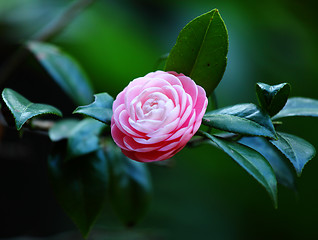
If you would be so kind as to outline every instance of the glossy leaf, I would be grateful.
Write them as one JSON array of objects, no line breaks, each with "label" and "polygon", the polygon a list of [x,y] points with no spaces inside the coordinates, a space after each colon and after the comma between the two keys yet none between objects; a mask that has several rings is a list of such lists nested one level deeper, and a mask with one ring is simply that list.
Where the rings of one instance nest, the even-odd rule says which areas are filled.
[{"label": "glossy leaf", "polygon": [[279,132],[278,133],[278,140],[274,141],[272,139],[271,143],[287,157],[293,165],[295,169],[298,176],[300,176],[305,165],[305,164],[315,156],[316,152],[315,148],[308,142],[303,139],[290,134]]},{"label": "glossy leaf", "polygon": [[285,117],[301,116],[318,117],[318,100],[307,98],[297,97],[293,97],[295,98],[289,98],[284,108],[276,115],[271,119],[277,119]]},{"label": "glossy leaf", "polygon": [[111,164],[111,173],[110,192],[111,202],[115,211],[122,222],[127,226],[134,226],[145,214],[149,207],[152,196],[152,186],[149,172],[148,172],[146,164],[134,161],[125,157],[116,146],[111,145],[112,147],[108,150],[108,154]]},{"label": "glossy leaf", "polygon": [[85,115],[93,118],[107,124],[110,124],[111,119],[112,115],[112,107],[113,99],[109,94],[105,93],[95,94],[95,101],[92,103],[86,106],[80,106],[72,113],[76,113]]},{"label": "glossy leaf", "polygon": [[87,76],[76,60],[67,54],[57,47],[51,44],[31,41],[27,43],[28,49],[35,55],[38,60],[55,81],[76,104],[81,105],[87,104],[92,101],[93,95],[93,91],[92,86]]},{"label": "glossy leaf", "polygon": [[89,232],[97,218],[103,207],[108,188],[109,176],[109,170],[106,157],[101,150],[78,158],[74,161],[68,162],[64,161],[66,148],[60,142],[48,159],[48,167],[50,180],[55,196],[60,204],[67,214],[77,226],[84,237],[88,236]]},{"label": "glossy leaf", "polygon": [[99,135],[105,127],[105,126],[107,126],[100,122],[93,119],[88,118],[83,120],[74,127],[73,128],[69,135],[68,142],[68,158],[72,158],[93,152],[100,148],[99,139]]},{"label": "glossy leaf", "polygon": [[267,114],[254,104],[239,104],[233,106],[219,109],[206,113],[203,118],[203,124],[214,128],[230,132],[239,133],[239,134],[248,135],[263,136],[272,138],[276,138],[276,135],[274,127],[268,114]]},{"label": "glossy leaf", "polygon": [[231,142],[205,133],[206,138],[207,137],[226,153],[234,160],[245,170],[258,181],[261,185],[265,187],[271,198],[273,202],[275,207],[277,208],[277,182],[274,171],[271,166],[265,158],[259,153],[253,149],[235,142]]},{"label": "glossy leaf", "polygon": [[226,67],[228,47],[228,35],[226,27],[217,9],[215,9],[196,18],[186,25],[181,31],[174,46],[171,51],[166,62],[165,71],[176,71],[192,78],[196,83],[204,88],[209,96],[216,87],[222,78]]},{"label": "glossy leaf", "polygon": [[260,104],[270,116],[272,116],[278,113],[285,105],[287,101],[290,91],[290,86],[288,83],[284,83],[272,86],[269,85],[264,83],[257,83],[256,86],[256,91],[258,99]]},{"label": "glossy leaf", "polygon": [[13,115],[15,122],[17,130],[20,130],[27,120],[40,115],[46,115],[51,114],[56,115],[61,117],[62,113],[56,108],[50,105],[44,104],[33,103],[15,91],[11,89],[7,88],[5,88],[2,93],[2,97],[5,103]]},{"label": "glossy leaf", "polygon": [[272,167],[275,173],[278,183],[279,183],[291,189],[296,189],[295,180],[294,174],[293,173],[291,169],[285,160],[285,157],[271,144],[265,138],[261,137],[244,137],[238,141],[240,143],[254,149],[255,150],[262,154],[268,161]]},{"label": "glossy leaf", "polygon": [[53,141],[59,141],[63,139],[65,139],[69,137],[73,129],[79,122],[79,120],[73,119],[64,119],[66,120],[61,120],[55,123],[52,128],[49,129],[49,136],[52,142]]}]

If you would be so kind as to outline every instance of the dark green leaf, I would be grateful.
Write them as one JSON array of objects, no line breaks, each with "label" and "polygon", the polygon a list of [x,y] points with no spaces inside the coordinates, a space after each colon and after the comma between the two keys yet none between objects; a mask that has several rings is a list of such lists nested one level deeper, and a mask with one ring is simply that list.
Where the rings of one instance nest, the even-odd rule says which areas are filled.
[{"label": "dark green leaf", "polygon": [[218,108],[218,104],[217,99],[215,92],[213,92],[208,98],[208,104],[207,111],[212,111]]},{"label": "dark green leaf", "polygon": [[96,151],[99,147],[100,149],[99,139],[98,135],[102,132],[106,125],[100,122],[93,119],[88,118],[83,120],[74,127],[73,128],[69,135],[68,142],[68,157],[71,158],[90,153]]},{"label": "dark green leaf", "polygon": [[264,137],[276,138],[276,135],[274,127],[268,114],[267,114],[254,104],[239,104],[233,106],[219,109],[206,113],[203,118],[203,124],[214,128],[226,131],[231,132],[247,135],[266,136]]},{"label": "dark green leaf", "polygon": [[103,207],[108,188],[109,171],[107,161],[104,154],[101,150],[78,158],[74,161],[68,162],[64,162],[65,154],[65,146],[59,146],[59,148],[56,147],[53,153],[49,155],[48,166],[49,174],[54,193],[59,203],[68,215],[77,226],[84,237],[87,237],[96,219]]},{"label": "dark green leaf", "polygon": [[154,67],[154,70],[160,69],[161,66],[164,67],[166,61],[169,55],[169,53],[167,53],[162,55],[161,55],[157,61]]},{"label": "dark green leaf", "polygon": [[175,45],[172,49],[168,57],[165,68],[166,71],[176,71],[192,78],[196,83],[204,88],[209,96],[216,87],[222,78],[226,67],[228,47],[228,35],[226,27],[217,9],[215,9],[196,18],[186,25],[181,31]]},{"label": "dark green leaf", "polygon": [[287,101],[290,91],[290,86],[288,83],[284,83],[272,86],[268,85],[264,83],[257,83],[256,86],[256,91],[259,102],[262,107],[267,111],[270,116],[272,116],[278,113],[285,105]]},{"label": "dark green leaf", "polygon": [[277,119],[285,117],[299,116],[303,116],[318,117],[318,100],[306,98],[299,97],[295,97],[293,98],[289,98],[284,108],[276,115],[271,119]]},{"label": "dark green leaf", "polygon": [[314,157],[316,152],[315,148],[308,142],[303,139],[300,138],[290,134],[279,132],[277,134],[278,136],[278,140],[271,140],[270,142],[288,158],[293,165],[296,171],[298,176],[300,176],[304,167],[306,163]]},{"label": "dark green leaf", "polygon": [[254,149],[263,155],[268,161],[272,167],[275,173],[278,183],[279,183],[291,189],[296,189],[295,180],[295,179],[294,175],[292,171],[289,167],[285,160],[285,157],[273,146],[264,138],[262,137],[244,137],[238,142],[240,143]]},{"label": "dark green leaf", "polygon": [[59,141],[63,139],[65,139],[69,137],[73,129],[79,122],[79,120],[71,119],[64,119],[66,120],[62,120],[55,123],[52,128],[49,129],[49,136],[52,141]]},{"label": "dark green leaf", "polygon": [[152,186],[150,176],[148,172],[146,164],[134,161],[125,157],[116,146],[111,145],[111,147],[108,151],[108,155],[111,163],[111,173],[112,171],[110,188],[111,192],[111,202],[115,211],[119,217],[125,224],[127,226],[133,226],[144,216],[149,207],[152,195]]},{"label": "dark green leaf", "polygon": [[43,115],[51,114],[59,116],[62,116],[62,113],[56,108],[52,106],[45,104],[41,104],[33,103],[28,100],[18,93],[11,89],[7,88],[5,88],[2,93],[2,97],[5,103],[13,115],[14,117],[17,130],[20,130],[25,122],[30,119],[36,116]]},{"label": "dark green leaf", "polygon": [[92,103],[86,106],[80,106],[72,113],[77,113],[85,115],[93,118],[107,124],[110,124],[111,119],[112,115],[112,107],[113,99],[109,94],[105,93],[95,94],[95,101]]},{"label": "dark green leaf", "polygon": [[209,134],[205,133],[203,134],[211,140],[234,160],[244,169],[257,180],[260,184],[264,186],[273,201],[275,207],[277,207],[277,183],[276,179],[275,174],[271,166],[265,158],[259,153],[253,149],[235,142],[227,141],[218,137],[215,137]]},{"label": "dark green leaf", "polygon": [[56,82],[76,104],[81,105],[87,104],[92,101],[93,94],[93,90],[90,82],[88,78],[83,70],[79,65],[76,60],[52,44],[36,42],[28,42],[27,45],[28,49],[35,55],[38,60]]}]

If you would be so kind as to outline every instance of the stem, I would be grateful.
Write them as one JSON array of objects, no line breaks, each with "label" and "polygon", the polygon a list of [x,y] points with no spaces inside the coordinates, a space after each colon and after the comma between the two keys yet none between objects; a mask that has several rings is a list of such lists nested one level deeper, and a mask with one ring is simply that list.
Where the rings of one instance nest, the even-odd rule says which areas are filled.
[{"label": "stem", "polygon": [[[203,143],[205,143],[209,142],[210,145],[211,143],[217,147],[217,145],[209,139],[206,135],[206,134],[210,134],[209,132],[205,132],[205,131],[200,130],[194,135],[197,136],[198,136],[198,138],[194,138],[189,141],[186,146],[191,148],[199,146]],[[222,138],[225,139],[233,141],[238,141],[239,139],[243,137],[243,136],[238,134],[232,133],[222,133],[218,134],[214,134],[214,135]]]},{"label": "stem", "polygon": [[199,137],[201,138],[196,138],[192,139],[188,142],[186,146],[190,148],[198,147],[199,146],[203,143],[205,143],[210,141],[212,141],[208,139],[203,137]]},{"label": "stem", "polygon": [[[58,18],[54,20],[42,29],[29,40],[36,41],[47,41],[51,39],[57,35],[64,30],[68,23],[72,21],[76,16],[86,8],[92,4],[96,0],[80,0],[71,4]],[[16,52],[4,63],[0,70],[0,87],[2,88],[5,82],[10,76],[15,68],[21,64],[25,59],[29,53],[23,44],[22,46],[18,48]]]},{"label": "stem", "polygon": [[65,12],[61,14],[59,18],[55,19],[45,27],[36,34],[35,35],[32,39],[36,41],[46,41],[51,39],[55,36],[62,32],[69,23],[70,22],[81,12],[86,8],[92,4],[95,0],[78,0],[80,1],[76,1],[69,6],[65,11]]},{"label": "stem", "polygon": [[46,120],[44,120],[32,119],[30,123],[32,129],[39,130],[48,131],[55,123],[54,121]]}]

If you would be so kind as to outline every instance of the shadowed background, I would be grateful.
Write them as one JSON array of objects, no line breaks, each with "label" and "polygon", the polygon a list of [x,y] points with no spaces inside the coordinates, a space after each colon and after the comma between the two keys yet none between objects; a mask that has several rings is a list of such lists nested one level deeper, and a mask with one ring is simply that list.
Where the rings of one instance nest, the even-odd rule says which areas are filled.
[{"label": "shadowed background", "polygon": [[[271,84],[289,82],[292,87],[291,96],[300,96],[318,99],[318,75],[317,60],[318,54],[317,7],[315,1],[277,0],[259,1],[183,0],[156,1],[138,0],[98,0],[70,23],[64,30],[50,41],[64,49],[80,62],[93,83],[96,93],[107,92],[115,97],[131,80],[158,68],[158,59],[172,48],[181,29],[193,18],[217,7],[229,31],[229,42],[228,65],[223,79],[215,91],[220,107],[247,102],[257,102],[254,91],[256,81]],[[105,208],[96,226],[95,239],[101,239],[106,235],[111,239],[276,239],[318,239],[317,226],[318,210],[317,157],[308,163],[301,177],[297,180],[298,194],[281,186],[278,190],[279,208],[275,211],[265,190],[250,176],[226,155],[211,146],[204,146],[194,149],[185,149],[175,156],[172,168],[150,165],[154,187],[154,199],[148,214],[135,229],[124,229],[109,206]],[[10,182],[4,173],[1,178],[0,199],[9,199],[8,194],[12,194],[14,201],[4,200],[0,209],[7,209],[6,213],[1,213],[0,239],[30,239],[22,236],[34,236],[51,239],[78,239],[76,235],[55,235],[74,230],[73,226],[56,205],[54,209],[39,200],[44,193],[50,195],[45,179],[45,160],[42,155],[41,167],[24,162],[35,174],[28,175],[20,164],[13,165],[18,175],[25,174],[25,179],[29,179],[32,192],[21,188],[20,182],[10,173]],[[0,64],[4,63],[16,50],[20,43],[31,37],[58,15],[72,1],[54,0],[12,0],[0,2]],[[75,107],[32,57],[28,57],[24,62],[16,67],[3,86],[13,88],[33,101],[51,104],[61,109],[65,116],[70,116]],[[294,134],[305,139],[318,148],[318,119],[298,118],[285,120],[281,130]],[[33,202],[31,195],[40,202]],[[1,162],[5,170],[8,164]],[[2,144],[0,151],[5,151]],[[25,191],[23,196],[19,191]]]}]

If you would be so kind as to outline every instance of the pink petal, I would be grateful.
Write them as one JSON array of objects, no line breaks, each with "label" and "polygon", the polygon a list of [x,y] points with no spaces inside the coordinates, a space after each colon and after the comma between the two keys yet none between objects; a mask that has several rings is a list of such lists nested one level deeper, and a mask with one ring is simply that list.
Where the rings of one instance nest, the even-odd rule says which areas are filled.
[{"label": "pink petal", "polygon": [[163,88],[164,92],[169,99],[176,105],[179,105],[179,96],[177,91],[176,90],[173,86],[164,86]]},{"label": "pink petal", "polygon": [[156,75],[156,78],[161,78],[165,80],[171,84],[169,85],[177,85],[182,86],[182,84],[178,77],[175,76],[171,74],[164,72],[164,73]]},{"label": "pink petal", "polygon": [[178,124],[179,120],[179,118],[176,119],[172,122],[166,125],[165,125],[157,130],[151,133],[147,134],[147,136],[151,138],[154,137],[162,135],[165,135],[173,131],[174,131]]},{"label": "pink petal", "polygon": [[191,105],[189,106],[188,106],[186,110],[183,115],[182,115],[179,123],[177,128],[181,128],[185,125],[184,124],[188,119],[193,110]]},{"label": "pink petal", "polygon": [[150,78],[155,78],[155,77],[164,73],[166,73],[166,72],[159,70],[158,70],[154,72],[151,72],[145,75],[145,77]]},{"label": "pink petal", "polygon": [[151,79],[151,81],[148,81],[143,87],[143,89],[145,89],[153,87],[163,88],[163,87],[168,85],[169,87],[170,83],[164,79],[160,78],[160,76],[156,76],[156,77]]},{"label": "pink petal", "polygon": [[166,118],[162,121],[161,126],[164,125],[168,124],[172,122],[179,117],[180,113],[180,106],[178,105],[171,111],[166,113]]},{"label": "pink petal", "polygon": [[178,73],[174,71],[169,71],[167,72],[177,77],[182,76],[186,76],[182,73]]},{"label": "pink petal", "polygon": [[198,113],[197,118],[202,118],[206,110],[208,104],[208,100],[206,96],[205,90],[202,87],[198,86],[198,94],[197,101],[195,107],[194,107],[197,113]]},{"label": "pink petal", "polygon": [[117,124],[113,124],[111,127],[111,134],[114,141],[120,148],[124,149],[128,150],[127,149],[123,141],[123,140],[126,135],[121,132],[116,125]]},{"label": "pink petal", "polygon": [[184,90],[181,86],[177,86],[175,85],[174,87],[176,90],[179,96],[179,103],[181,108],[180,110],[180,114],[184,114],[183,113],[185,110],[187,102],[187,96]]},{"label": "pink petal", "polygon": [[152,151],[154,152],[144,152],[146,153],[141,152],[137,152],[134,154],[135,160],[143,162],[147,162],[160,161],[165,160],[171,157],[174,151],[164,152]]},{"label": "pink petal", "polygon": [[151,81],[151,78],[144,77],[140,77],[138,78],[137,78],[130,82],[128,86],[125,88],[129,89],[132,88],[136,86],[141,86],[141,87],[147,83],[149,81]]},{"label": "pink petal", "polygon": [[143,103],[139,102],[135,105],[136,119],[134,120],[143,119],[144,119],[144,114],[142,108],[142,104]]},{"label": "pink petal", "polygon": [[162,120],[163,116],[165,112],[165,110],[163,109],[153,109],[153,110],[149,112],[146,115],[145,113],[145,118],[147,119],[158,120]]},{"label": "pink petal", "polygon": [[201,125],[202,121],[203,120],[198,120],[200,121],[196,121],[195,125],[194,123],[193,134],[195,134],[197,132]]},{"label": "pink petal", "polygon": [[129,118],[129,116],[126,110],[124,110],[120,113],[119,118],[119,123],[118,121],[117,125],[120,125],[124,131],[128,133],[130,136],[135,137],[142,137],[145,135],[135,130],[137,129],[132,128],[128,120]]},{"label": "pink petal", "polygon": [[188,128],[189,127],[185,127],[183,128],[177,130],[179,131],[177,131],[167,139],[165,140],[168,141],[174,140],[180,137],[185,133]]},{"label": "pink petal", "polygon": [[194,81],[190,78],[185,76],[180,76],[179,78],[183,86],[184,91],[190,95],[193,101],[193,105],[197,104],[196,103],[197,96],[198,94],[198,90],[197,86]]},{"label": "pink petal", "polygon": [[159,148],[158,151],[171,151],[169,150],[175,149],[175,147],[180,143],[177,141],[175,142],[173,142],[164,146],[164,147]]},{"label": "pink petal", "polygon": [[179,147],[183,148],[191,138],[194,134],[192,133],[193,127],[194,126],[190,126],[182,136],[180,140],[179,139],[179,143],[178,147],[181,148]]},{"label": "pink petal", "polygon": [[122,153],[129,158],[136,161],[140,161],[136,158],[135,153],[136,152],[132,151],[121,149]]},{"label": "pink petal", "polygon": [[125,105],[123,104],[121,105],[115,109],[115,110],[113,114],[112,118],[115,124],[116,124],[120,131],[124,133],[124,134],[128,134],[123,128],[121,125],[119,118],[120,113],[125,110]]},{"label": "pink petal", "polygon": [[149,120],[149,119],[133,121],[130,117],[128,120],[131,126],[138,131],[144,133],[149,133],[157,130],[160,125],[162,122],[163,121],[153,120]]},{"label": "pink petal", "polygon": [[142,91],[142,87],[140,86],[135,86],[132,88],[127,89],[127,90],[125,94],[125,108],[130,111],[130,116],[133,120],[134,119],[136,118],[134,109],[131,108],[131,104],[135,98],[139,96],[140,92]]},{"label": "pink petal", "polygon": [[115,109],[117,109],[119,105],[124,104],[125,100],[125,92],[127,91],[123,90],[125,91],[120,92],[117,96],[113,103],[113,104],[112,108],[114,113]]},{"label": "pink petal", "polygon": [[162,144],[144,145],[137,142],[132,138],[128,137],[125,137],[123,140],[124,143],[128,150],[139,152],[147,152],[156,150],[162,146]]},{"label": "pink petal", "polygon": [[170,135],[167,134],[163,135],[152,137],[148,139],[142,138],[133,138],[135,141],[141,144],[154,144],[159,143],[163,141],[169,137],[169,136]]}]

